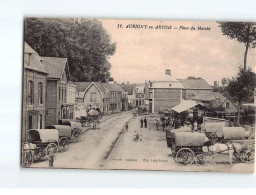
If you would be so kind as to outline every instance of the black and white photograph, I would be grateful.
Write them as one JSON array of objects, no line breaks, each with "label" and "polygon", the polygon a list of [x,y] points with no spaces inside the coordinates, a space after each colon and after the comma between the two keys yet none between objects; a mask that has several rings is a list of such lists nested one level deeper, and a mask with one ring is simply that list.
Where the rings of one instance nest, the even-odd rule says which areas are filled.
[{"label": "black and white photograph", "polygon": [[255,118],[256,76],[255,72],[256,58],[256,23],[249,22],[150,20],[63,18],[26,17],[24,23],[22,98],[21,151],[21,168],[121,170],[149,170],[199,172],[254,172],[255,152]]}]

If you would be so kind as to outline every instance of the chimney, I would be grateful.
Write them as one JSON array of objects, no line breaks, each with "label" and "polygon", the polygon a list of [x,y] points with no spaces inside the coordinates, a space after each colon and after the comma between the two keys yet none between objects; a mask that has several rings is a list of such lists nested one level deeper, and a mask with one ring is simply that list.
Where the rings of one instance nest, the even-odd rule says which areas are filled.
[{"label": "chimney", "polygon": [[171,70],[170,69],[166,69],[165,74],[171,76]]}]

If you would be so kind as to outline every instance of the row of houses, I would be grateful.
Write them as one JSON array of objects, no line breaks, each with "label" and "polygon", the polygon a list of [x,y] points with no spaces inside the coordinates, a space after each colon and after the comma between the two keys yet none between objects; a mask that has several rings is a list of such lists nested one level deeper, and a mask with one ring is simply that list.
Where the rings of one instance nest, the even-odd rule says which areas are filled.
[{"label": "row of houses", "polygon": [[112,81],[106,83],[96,82],[71,82],[70,77],[68,62],[67,58],[51,57],[45,57],[39,56],[37,52],[33,49],[25,42],[24,45],[24,59],[23,92],[23,129],[22,133],[23,139],[26,138],[26,133],[28,129],[42,129],[50,125],[59,124],[60,119],[75,119],[81,116],[86,116],[89,109],[94,109],[98,108],[104,114],[109,114],[116,113],[130,109],[143,104],[141,94],[138,99],[136,95],[138,91],[132,84],[132,91],[126,89],[123,85],[119,85]]}]

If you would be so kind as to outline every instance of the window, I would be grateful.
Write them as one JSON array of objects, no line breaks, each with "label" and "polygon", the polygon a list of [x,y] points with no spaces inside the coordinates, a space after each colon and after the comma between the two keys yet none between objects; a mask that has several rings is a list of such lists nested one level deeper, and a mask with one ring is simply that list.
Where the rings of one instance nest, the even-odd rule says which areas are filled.
[{"label": "window", "polygon": [[230,107],[230,102],[226,102],[226,109],[229,109]]},{"label": "window", "polygon": [[34,90],[33,81],[29,81],[28,86],[28,103],[32,105],[33,103],[33,92]]},{"label": "window", "polygon": [[91,102],[96,102],[96,93],[94,92],[92,93],[91,94]]},{"label": "window", "polygon": [[59,101],[61,101],[61,87],[59,87]]},{"label": "window", "polygon": [[44,83],[40,82],[38,84],[38,92],[39,104],[43,104],[43,84]]},{"label": "window", "polygon": [[61,98],[63,102],[64,100],[64,89],[62,87],[62,98]]},{"label": "window", "polygon": [[39,119],[38,124],[39,122],[38,127],[40,129],[44,128],[43,127],[43,115],[41,113],[38,118],[39,118],[38,121]]},{"label": "window", "polygon": [[29,116],[28,121],[28,129],[32,129],[32,120],[33,120],[32,116]]}]

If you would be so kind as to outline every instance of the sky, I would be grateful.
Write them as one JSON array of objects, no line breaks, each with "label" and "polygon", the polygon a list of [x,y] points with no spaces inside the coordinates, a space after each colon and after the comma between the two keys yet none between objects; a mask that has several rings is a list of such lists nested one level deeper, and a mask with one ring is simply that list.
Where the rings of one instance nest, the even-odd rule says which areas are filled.
[{"label": "sky", "polygon": [[[204,79],[212,86],[215,79],[221,83],[221,79],[225,77],[231,77],[236,75],[239,66],[243,65],[243,59],[245,48],[244,44],[230,39],[221,33],[221,29],[216,22],[182,21],[139,20],[102,20],[102,23],[107,32],[111,35],[111,40],[116,43],[116,53],[108,59],[111,64],[111,75],[115,81],[119,82],[142,83],[151,80],[160,80],[166,69],[171,69],[171,73],[174,78],[180,79],[184,79],[190,76],[200,77]],[[255,57],[256,52],[254,48],[248,51],[247,64],[255,70],[256,61]],[[134,25],[147,25],[147,28],[125,28]],[[157,25],[171,26],[171,29],[156,29]],[[199,25],[200,27],[211,29],[209,30],[198,30]],[[122,24],[122,28],[118,28],[118,24]],[[196,30],[191,30],[192,25]],[[189,27],[186,30],[182,27]],[[149,26],[153,26],[150,30]]]}]

